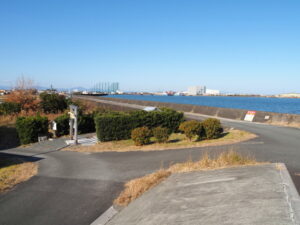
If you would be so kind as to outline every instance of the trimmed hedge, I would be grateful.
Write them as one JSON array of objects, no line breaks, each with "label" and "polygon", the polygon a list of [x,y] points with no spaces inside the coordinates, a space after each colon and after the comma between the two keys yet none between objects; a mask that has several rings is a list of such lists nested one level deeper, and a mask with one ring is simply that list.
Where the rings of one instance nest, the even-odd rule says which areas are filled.
[{"label": "trimmed hedge", "polygon": [[145,111],[135,111],[128,113],[113,113],[101,114],[95,117],[95,122],[96,126],[97,136],[100,141],[106,141],[119,140],[130,139],[131,132],[134,128],[147,126],[150,129],[160,126],[168,129],[170,133],[177,132],[180,124],[183,120],[183,113],[181,113],[171,109],[163,109],[160,111],[147,112]]},{"label": "trimmed hedge", "polygon": [[64,114],[64,115],[59,116],[54,120],[57,124],[57,130],[55,131],[55,135],[58,137],[65,135],[68,135],[69,133],[70,128],[69,123],[69,119],[70,119],[68,114]]},{"label": "trimmed hedge", "polygon": [[16,127],[21,144],[26,144],[33,143],[38,141],[38,136],[41,135],[48,135],[48,121],[47,117],[35,116],[32,116],[28,117],[18,117],[16,123]]},{"label": "trimmed hedge", "polygon": [[79,134],[88,133],[90,133],[95,132],[96,128],[95,129],[94,114],[80,114],[78,120],[78,130]]},{"label": "trimmed hedge", "polygon": [[[95,128],[94,115],[92,114],[82,114],[78,116],[78,134],[90,133],[95,132]],[[54,120],[57,124],[57,129],[55,132],[56,136],[58,137],[69,134],[70,128],[69,122],[70,118],[68,114],[65,114],[58,117]]]},{"label": "trimmed hedge", "polygon": [[0,115],[5,115],[16,114],[20,112],[21,110],[21,105],[19,103],[9,102],[5,102],[0,104]]},{"label": "trimmed hedge", "polygon": [[100,141],[104,141],[121,140],[130,139],[131,135],[131,131],[135,128],[134,125],[134,121],[135,122],[132,116],[127,114],[118,114],[114,113],[116,114],[101,114],[95,117],[95,120],[97,136]]},{"label": "trimmed hedge", "polygon": [[166,108],[164,108],[159,111],[145,112],[147,111],[136,111],[130,112],[130,116],[131,114],[135,119],[135,127],[139,127],[146,126],[150,129],[161,126],[169,129],[170,133],[175,132],[177,132],[180,124],[183,120],[184,116],[183,117],[183,113],[170,109]]}]

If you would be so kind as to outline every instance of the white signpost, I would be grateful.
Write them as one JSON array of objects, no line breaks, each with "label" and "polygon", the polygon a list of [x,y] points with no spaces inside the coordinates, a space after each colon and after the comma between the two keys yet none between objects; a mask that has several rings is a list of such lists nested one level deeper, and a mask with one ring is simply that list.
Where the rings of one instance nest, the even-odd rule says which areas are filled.
[{"label": "white signpost", "polygon": [[70,113],[69,111],[70,119],[70,136],[71,140],[74,140],[74,144],[77,145],[78,143],[78,106],[72,105],[70,105]]}]

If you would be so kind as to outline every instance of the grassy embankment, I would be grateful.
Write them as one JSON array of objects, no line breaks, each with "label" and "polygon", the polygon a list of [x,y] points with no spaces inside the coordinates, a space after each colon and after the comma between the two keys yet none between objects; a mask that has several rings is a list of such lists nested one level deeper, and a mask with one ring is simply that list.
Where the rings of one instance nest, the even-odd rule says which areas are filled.
[{"label": "grassy embankment", "polygon": [[167,150],[185,148],[201,147],[214,146],[233,144],[240,142],[249,140],[257,137],[256,135],[245,131],[237,130],[229,130],[223,134],[220,138],[211,140],[192,141],[192,142],[188,140],[184,134],[178,133],[173,133],[170,137],[168,143],[156,143],[153,137],[151,140],[151,143],[147,145],[141,146],[136,146],[132,140],[125,140],[105,142],[100,142],[92,146],[71,146],[63,150],[71,151],[86,152],[104,152],[115,151],[119,152],[136,151],[146,151]]},{"label": "grassy embankment", "polygon": [[233,151],[221,153],[218,157],[212,158],[207,154],[204,154],[202,158],[198,161],[194,162],[192,160],[182,163],[175,164],[171,166],[167,169],[161,169],[153,173],[140,178],[135,179],[130,181],[125,184],[125,188],[114,202],[117,205],[123,206],[127,206],[131,202],[142,195],[145,192],[154,187],[160,183],[172,174],[179,173],[197,171],[211,170],[218,169],[241,166],[245,166],[263,164],[263,162],[257,162],[254,158],[247,156],[243,156]]}]

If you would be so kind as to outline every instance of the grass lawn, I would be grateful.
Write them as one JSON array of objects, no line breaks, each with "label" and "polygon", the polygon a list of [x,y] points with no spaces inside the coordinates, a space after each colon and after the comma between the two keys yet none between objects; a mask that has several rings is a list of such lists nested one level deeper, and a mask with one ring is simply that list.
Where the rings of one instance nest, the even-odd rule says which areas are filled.
[{"label": "grass lawn", "polygon": [[28,162],[24,162],[23,160],[14,158],[10,158],[4,157],[5,158],[0,158],[0,193],[1,193],[11,188],[17,184],[25,181],[29,179],[33,176],[37,174],[38,167],[36,163]]},{"label": "grass lawn", "polygon": [[187,140],[184,134],[176,133],[172,134],[169,139],[168,143],[161,143],[163,144],[156,143],[154,138],[151,139],[151,143],[149,145],[141,146],[135,146],[133,140],[126,140],[106,142],[100,142],[92,146],[80,146],[82,145],[73,146],[63,149],[68,151],[89,152],[104,152],[115,151],[119,152],[136,151],[144,151],[163,150],[167,150],[185,148],[201,147],[225,145],[232,144],[252,139],[256,137],[256,135],[245,131],[237,130],[230,130],[223,134],[221,138],[211,140],[191,141]]}]

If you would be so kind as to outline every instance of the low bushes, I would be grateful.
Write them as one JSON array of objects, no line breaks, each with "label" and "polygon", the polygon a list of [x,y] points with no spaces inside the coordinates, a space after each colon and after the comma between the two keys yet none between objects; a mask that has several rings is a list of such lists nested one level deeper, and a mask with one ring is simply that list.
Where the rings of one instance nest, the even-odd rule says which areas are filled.
[{"label": "low bushes", "polygon": [[166,143],[168,140],[170,136],[170,133],[168,128],[161,127],[157,127],[152,130],[153,137],[154,136],[158,143]]},{"label": "low bushes", "polygon": [[193,120],[189,120],[191,121],[186,121],[180,124],[179,130],[183,132],[189,140],[192,140],[196,135],[198,139],[200,139],[204,137],[204,135],[205,135],[203,126],[201,122]]},{"label": "low bushes", "polygon": [[136,128],[132,130],[131,135],[132,140],[134,141],[135,145],[140,146],[145,145],[150,143],[151,134],[151,130],[147,127],[139,127],[141,128]]},{"label": "low bushes", "polygon": [[212,139],[217,138],[223,133],[223,129],[220,120],[212,118],[211,118],[204,120],[202,123],[203,127],[205,131],[205,135],[206,139]]},{"label": "low bushes", "polygon": [[35,142],[39,141],[38,140],[38,136],[41,135],[48,135],[48,121],[47,117],[35,116],[31,116],[29,117],[18,117],[16,123],[16,127],[21,144],[27,144]]},{"label": "low bushes", "polygon": [[0,115],[10,115],[20,113],[21,109],[21,105],[19,103],[9,102],[5,102],[0,104]]},{"label": "low bushes", "polygon": [[189,140],[191,140],[195,137],[197,136],[199,140],[204,138],[207,139],[211,139],[218,138],[222,134],[223,130],[220,120],[212,118],[208,118],[210,119],[207,119],[202,122],[196,121],[194,120],[186,121],[180,124],[179,130],[183,132]]},{"label": "low bushes", "polygon": [[130,139],[132,130],[139,127],[147,127],[150,129],[152,129],[159,126],[163,127],[168,128],[169,133],[176,132],[180,124],[183,120],[183,113],[177,112],[175,110],[167,109],[163,109],[160,111],[147,112],[145,111],[136,111],[128,113],[105,113],[97,115],[95,119],[96,129],[98,138],[100,141],[104,141],[121,140]]}]

